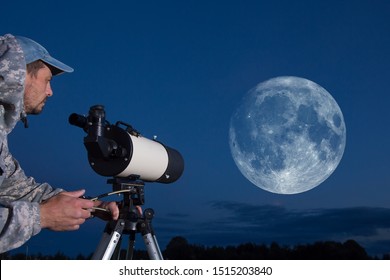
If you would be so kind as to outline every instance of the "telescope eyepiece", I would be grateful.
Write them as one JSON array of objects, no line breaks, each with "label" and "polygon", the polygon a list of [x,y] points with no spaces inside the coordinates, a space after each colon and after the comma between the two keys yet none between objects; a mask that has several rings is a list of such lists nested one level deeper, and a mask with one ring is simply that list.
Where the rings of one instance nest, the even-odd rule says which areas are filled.
[{"label": "telescope eyepiece", "polygon": [[86,117],[85,116],[74,113],[73,113],[69,116],[69,120],[68,118],[70,124],[84,129],[87,127],[88,121]]}]

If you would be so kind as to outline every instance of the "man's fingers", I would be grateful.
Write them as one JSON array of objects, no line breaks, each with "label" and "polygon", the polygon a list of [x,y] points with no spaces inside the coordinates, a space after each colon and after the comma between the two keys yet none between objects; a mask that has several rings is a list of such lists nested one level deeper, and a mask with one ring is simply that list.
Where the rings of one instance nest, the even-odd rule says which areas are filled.
[{"label": "man's fingers", "polygon": [[62,194],[78,198],[84,195],[85,193],[85,189],[82,189],[78,190],[69,192],[65,192],[67,191],[60,193]]}]

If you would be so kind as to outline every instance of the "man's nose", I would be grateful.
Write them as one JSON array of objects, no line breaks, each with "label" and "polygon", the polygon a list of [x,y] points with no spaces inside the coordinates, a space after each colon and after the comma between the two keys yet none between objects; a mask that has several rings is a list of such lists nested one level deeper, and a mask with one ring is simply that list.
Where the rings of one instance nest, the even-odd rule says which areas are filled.
[{"label": "man's nose", "polygon": [[51,97],[53,94],[53,93],[50,83],[49,83],[47,87],[46,92],[47,96]]}]

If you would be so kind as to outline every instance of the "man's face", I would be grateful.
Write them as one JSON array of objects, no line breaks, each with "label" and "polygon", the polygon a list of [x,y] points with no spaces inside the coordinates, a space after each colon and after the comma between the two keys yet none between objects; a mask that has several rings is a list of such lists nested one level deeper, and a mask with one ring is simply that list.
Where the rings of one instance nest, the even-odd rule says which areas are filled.
[{"label": "man's face", "polygon": [[52,76],[50,69],[45,65],[44,67],[38,70],[36,77],[31,75],[27,73],[25,81],[24,104],[24,109],[27,114],[38,114],[42,111],[45,104],[47,98],[53,95],[50,83]]}]

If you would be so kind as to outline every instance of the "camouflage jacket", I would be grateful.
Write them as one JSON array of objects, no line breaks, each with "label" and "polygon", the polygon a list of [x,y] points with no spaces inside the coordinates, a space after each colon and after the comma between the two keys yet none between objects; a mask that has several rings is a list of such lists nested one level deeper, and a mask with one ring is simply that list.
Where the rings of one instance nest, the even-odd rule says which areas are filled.
[{"label": "camouflage jacket", "polygon": [[0,37],[0,253],[19,247],[32,237],[41,231],[40,220],[40,208],[38,204],[63,190],[55,189],[46,183],[41,184],[36,182],[32,177],[27,177],[17,161],[10,153],[8,147],[7,136],[13,129],[18,121],[25,115],[23,103],[24,89],[24,84],[26,72],[26,67],[23,53],[15,38],[8,34]]}]

